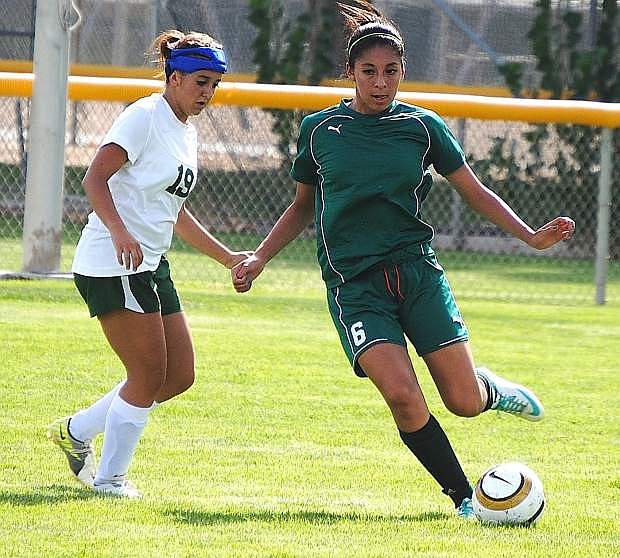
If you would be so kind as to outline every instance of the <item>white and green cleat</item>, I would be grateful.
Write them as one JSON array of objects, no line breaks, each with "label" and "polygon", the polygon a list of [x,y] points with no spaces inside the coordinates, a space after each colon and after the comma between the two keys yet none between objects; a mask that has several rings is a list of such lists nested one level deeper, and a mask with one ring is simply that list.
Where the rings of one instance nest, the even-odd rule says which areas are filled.
[{"label": "white and green cleat", "polygon": [[492,401],[491,409],[508,413],[530,421],[541,421],[544,417],[544,409],[541,403],[533,392],[524,386],[509,381],[498,376],[486,368],[482,367],[476,367],[476,374],[487,383],[490,389]]},{"label": "white and green cleat", "polygon": [[91,441],[80,441],[72,437],[69,431],[69,423],[72,417],[65,417],[57,420],[48,427],[47,437],[62,450],[66,457],[70,468],[75,478],[80,482],[92,489],[96,471],[96,459],[93,446]]}]

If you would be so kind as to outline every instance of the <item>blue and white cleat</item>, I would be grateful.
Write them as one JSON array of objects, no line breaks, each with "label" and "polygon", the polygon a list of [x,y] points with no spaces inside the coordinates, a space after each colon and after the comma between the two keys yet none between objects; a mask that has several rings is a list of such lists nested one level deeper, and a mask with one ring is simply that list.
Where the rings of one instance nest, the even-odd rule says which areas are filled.
[{"label": "blue and white cleat", "polygon": [[467,519],[472,520],[477,518],[474,512],[471,498],[464,498],[460,505],[455,509],[456,513],[459,518]]},{"label": "blue and white cleat", "polygon": [[487,383],[490,389],[492,403],[490,408],[496,410],[508,413],[530,421],[541,421],[544,417],[544,409],[541,403],[533,392],[524,386],[506,380],[498,376],[486,368],[477,366],[476,371],[477,375]]}]

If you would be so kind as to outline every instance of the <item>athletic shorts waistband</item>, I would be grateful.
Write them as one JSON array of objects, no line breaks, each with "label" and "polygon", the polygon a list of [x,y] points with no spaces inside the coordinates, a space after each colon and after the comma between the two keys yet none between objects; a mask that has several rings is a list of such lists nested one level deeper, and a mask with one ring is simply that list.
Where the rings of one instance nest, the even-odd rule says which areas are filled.
[{"label": "athletic shorts waistband", "polygon": [[426,256],[433,255],[434,252],[429,242],[424,242],[417,244],[413,244],[394,251],[386,255],[382,262],[373,267],[380,267],[383,265],[390,265],[403,263],[414,256]]}]

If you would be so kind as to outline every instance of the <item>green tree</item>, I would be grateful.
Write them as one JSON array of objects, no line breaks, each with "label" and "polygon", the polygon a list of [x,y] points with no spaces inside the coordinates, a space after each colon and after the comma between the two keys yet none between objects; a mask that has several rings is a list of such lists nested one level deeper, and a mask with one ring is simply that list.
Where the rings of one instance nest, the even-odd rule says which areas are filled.
[{"label": "green tree", "polygon": [[[257,79],[258,83],[318,85],[325,76],[332,74],[336,65],[333,54],[338,51],[334,44],[336,36],[333,32],[337,18],[336,3],[332,0],[307,0],[305,10],[294,18],[287,18],[285,12],[285,3],[281,0],[249,0],[249,21],[257,28],[257,35],[252,45],[254,50],[254,61],[257,66]],[[297,110],[269,110],[274,118],[273,130],[279,136],[278,147],[283,159],[283,165],[288,168],[293,157],[296,137],[303,113]]]},{"label": "green tree", "polygon": [[[494,138],[494,147],[488,158],[476,164],[477,171],[498,189],[517,210],[534,223],[540,223],[547,213],[556,211],[571,215],[577,221],[579,234],[575,238],[585,246],[592,246],[596,231],[597,192],[601,133],[599,129],[574,125],[534,125],[523,136],[529,146],[526,156],[516,154],[511,141],[505,137]],[[604,0],[599,10],[600,22],[589,45],[584,39],[584,13],[569,6],[558,6],[550,0],[537,0],[537,14],[528,35],[537,62],[536,67],[540,77],[540,85],[529,96],[612,102],[620,102],[620,17],[616,0]],[[523,65],[510,62],[499,68],[514,96],[524,96]],[[615,164],[612,193],[616,201],[620,196],[620,172]],[[611,249],[614,256],[620,255],[620,232],[612,230]],[[620,134],[617,129],[614,133],[614,153],[620,153]],[[620,222],[620,210],[617,203],[612,212],[612,221]],[[558,154],[550,160],[549,152]]]}]

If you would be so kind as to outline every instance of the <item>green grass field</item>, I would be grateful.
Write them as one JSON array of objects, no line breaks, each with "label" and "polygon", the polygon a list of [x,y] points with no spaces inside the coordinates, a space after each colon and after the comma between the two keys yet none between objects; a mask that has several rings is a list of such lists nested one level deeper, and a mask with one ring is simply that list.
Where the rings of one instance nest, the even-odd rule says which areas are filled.
[{"label": "green grass field", "polygon": [[[226,286],[227,272],[219,271],[212,282],[178,282],[193,330],[197,356],[197,382],[189,392],[154,411],[135,457],[130,476],[146,496],[139,502],[97,497],[71,479],[62,454],[44,438],[46,424],[91,402],[122,378],[123,371],[69,281],[7,281],[0,283],[0,343],[3,365],[0,381],[1,419],[0,556],[221,557],[479,557],[607,557],[620,555],[620,427],[618,366],[620,362],[620,300],[596,308],[589,299],[565,305],[497,301],[464,296],[459,304],[470,329],[477,362],[534,387],[547,408],[547,418],[539,425],[491,412],[472,420],[451,416],[443,407],[420,358],[414,361],[431,408],[446,429],[472,481],[488,466],[507,460],[521,460],[537,470],[545,486],[549,507],[535,528],[495,528],[456,519],[449,502],[400,441],[385,404],[368,380],[359,380],[350,371],[325,308],[324,295],[315,271],[276,268],[268,270],[249,295],[237,295]],[[496,276],[490,267],[471,277],[482,293]],[[458,289],[462,272],[454,261],[453,282]],[[547,288],[562,289],[562,277],[558,273]]]}]

